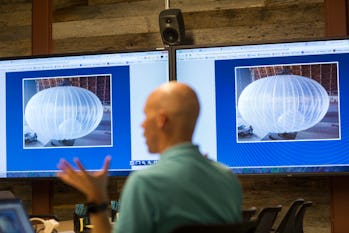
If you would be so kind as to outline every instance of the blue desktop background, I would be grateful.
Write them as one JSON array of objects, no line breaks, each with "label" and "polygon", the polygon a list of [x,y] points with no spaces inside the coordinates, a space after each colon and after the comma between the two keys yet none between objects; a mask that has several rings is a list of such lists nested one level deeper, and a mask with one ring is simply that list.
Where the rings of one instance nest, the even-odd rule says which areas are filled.
[{"label": "blue desktop background", "polygon": [[[349,171],[349,167],[344,164],[349,164],[349,110],[347,106],[349,106],[349,54],[332,54],[330,55],[322,55],[281,57],[227,60],[219,60],[215,61],[216,118],[217,130],[217,160],[229,166],[237,173],[269,173],[328,172]],[[235,67],[246,66],[258,66],[282,64],[328,62],[338,61],[340,112],[341,139],[337,140],[297,141],[267,142],[252,142],[236,143],[236,107],[235,84]]]},{"label": "blue desktop background", "polygon": [[[128,66],[118,66],[114,67],[83,68],[75,69],[64,69],[44,71],[10,72],[6,74],[6,110],[7,158],[7,163],[8,177],[13,177],[42,176],[44,177],[56,175],[53,171],[57,170],[57,165],[60,159],[64,158],[71,162],[77,157],[81,160],[84,166],[88,169],[101,169],[106,155],[112,155],[113,159],[110,168],[112,170],[130,170],[131,145],[130,128],[130,79]],[[113,147],[90,147],[80,148],[58,147],[23,149],[23,94],[22,87],[23,79],[46,77],[44,78],[55,77],[86,75],[91,75],[95,74],[112,74],[111,86],[112,94]],[[13,171],[23,171],[19,173],[13,173]]]}]

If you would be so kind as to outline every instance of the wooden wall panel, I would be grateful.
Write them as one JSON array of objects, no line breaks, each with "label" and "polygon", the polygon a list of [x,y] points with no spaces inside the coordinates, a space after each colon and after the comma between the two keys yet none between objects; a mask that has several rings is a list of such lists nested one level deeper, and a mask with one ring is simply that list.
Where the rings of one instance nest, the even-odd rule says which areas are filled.
[{"label": "wooden wall panel", "polygon": [[[88,2],[90,5],[101,4],[119,3],[126,2],[130,2],[130,0],[88,0]],[[142,1],[140,0],[131,0],[134,1]]]},{"label": "wooden wall panel", "polygon": [[325,31],[326,35],[331,36],[344,36],[348,35],[349,31],[347,30],[349,29],[348,22],[348,13],[349,9],[348,1],[346,0],[338,0],[332,1],[326,0],[324,5],[326,12],[325,16],[326,20],[325,27]]},{"label": "wooden wall panel", "polygon": [[[182,10],[185,22],[187,34],[191,36],[197,45],[216,44],[247,43],[262,41],[270,41],[324,37],[323,2],[318,0],[306,1],[263,1],[259,0],[239,1],[219,1],[219,5],[216,1],[193,0],[189,2],[185,1],[173,1],[173,6],[178,7]],[[110,4],[88,5],[75,6],[68,9],[63,8],[55,11],[53,15],[54,20],[53,27],[54,53],[88,51],[95,51],[152,48],[163,46],[159,32],[158,15],[163,8],[162,1],[156,0],[134,1]],[[140,12],[134,9],[142,9]]]},{"label": "wooden wall panel", "polygon": [[14,10],[13,8],[14,6],[11,4],[4,4],[0,5],[0,26],[3,27],[25,26],[30,26],[31,24],[31,7],[32,5],[28,3],[24,3],[22,4],[15,4],[15,8]]},{"label": "wooden wall panel", "polygon": [[[110,18],[119,18],[137,16],[154,15],[158,15],[161,11],[165,9],[165,1],[161,0],[142,0],[136,1],[123,1],[117,4],[81,4],[75,4],[73,8],[66,4],[60,3],[55,5],[56,10],[54,14],[55,22],[70,21],[75,21],[87,19]],[[264,0],[248,0],[242,1],[222,0],[218,3],[215,1],[191,0],[189,1],[171,1],[171,8],[179,8],[184,13],[218,10],[233,9],[241,9],[257,7],[264,7]]]},{"label": "wooden wall panel", "polygon": [[155,48],[162,47],[161,37],[160,37],[159,33],[141,33],[139,34],[128,34],[117,36],[118,37],[112,36],[96,37],[74,38],[67,40],[55,40],[53,47],[55,48],[54,53],[60,53],[88,51],[118,51],[137,48]]},{"label": "wooden wall panel", "polygon": [[[348,200],[349,192],[349,188],[348,184],[349,178],[348,176],[335,176],[331,178],[331,218],[332,227],[331,232],[334,233],[344,233],[348,232],[349,227],[348,220],[349,198]],[[325,33],[326,35],[331,37],[340,36],[349,36],[349,0],[325,0],[324,4],[325,12],[325,22],[326,20]]]},{"label": "wooden wall panel", "polygon": [[8,1],[1,2],[0,7],[0,57],[27,55],[31,55],[31,12],[32,6],[30,0],[14,0]]},{"label": "wooden wall panel", "polygon": [[[32,0],[32,55],[50,55],[52,48],[52,1]],[[38,181],[32,181],[32,214],[37,215],[44,213],[53,214],[53,194],[52,181],[47,181],[42,180]]]},{"label": "wooden wall panel", "polygon": [[50,0],[52,1],[52,5],[53,9],[57,11],[57,10],[62,9],[69,9],[73,8],[77,6],[83,6],[88,5],[88,0]]},{"label": "wooden wall panel", "polygon": [[156,16],[137,16],[133,17],[128,17],[127,21],[122,18],[114,18],[98,19],[79,21],[75,21],[59,23],[53,23],[53,39],[67,39],[71,38],[88,37],[95,36],[101,37],[113,35],[119,35],[135,33],[135,32],[140,33],[154,32],[158,30],[158,24],[156,24],[157,18]]}]

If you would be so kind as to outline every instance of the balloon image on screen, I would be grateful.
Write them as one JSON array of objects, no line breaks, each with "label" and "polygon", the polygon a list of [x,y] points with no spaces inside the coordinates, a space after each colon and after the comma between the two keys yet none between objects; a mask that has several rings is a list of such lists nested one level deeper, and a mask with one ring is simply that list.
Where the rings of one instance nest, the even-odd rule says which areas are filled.
[{"label": "balloon image on screen", "polygon": [[[30,146],[36,145],[49,146],[80,146],[101,145],[110,144],[110,137],[105,141],[93,141],[90,134],[96,130],[103,120],[104,108],[100,99],[94,92],[85,88],[83,84],[87,84],[92,81],[87,78],[84,82],[73,77],[72,82],[67,79],[55,82],[58,86],[53,86],[40,90],[30,97],[24,109],[24,119],[25,123],[24,130],[25,145]],[[39,83],[44,83],[44,80],[36,80],[35,87]],[[105,75],[99,80],[105,83]],[[96,84],[95,89],[98,90],[98,82],[93,82]],[[109,116],[105,116],[103,125],[105,125],[106,117],[110,119]],[[72,86],[73,82],[81,86]],[[29,90],[29,83],[26,83],[27,90]],[[105,115],[110,115],[107,110]],[[95,76],[92,80],[97,81]],[[108,130],[110,130],[110,120]],[[104,91],[110,92],[110,89]],[[108,76],[108,83],[110,81]]]},{"label": "balloon image on screen", "polygon": [[[292,69],[289,67],[281,69],[280,74],[272,75],[265,73],[264,77],[258,77],[254,72],[259,69],[255,68],[247,70],[253,74],[250,78],[255,79],[243,88],[239,96],[237,105],[238,117],[238,138],[251,138],[249,139],[258,138],[261,140],[283,140],[306,139],[312,139],[338,137],[338,127],[333,127],[333,123],[338,125],[338,110],[336,121],[328,124],[325,123],[319,124],[329,112],[331,98],[334,100],[337,98],[323,87],[320,82],[327,84],[330,77],[322,76],[323,80],[318,81],[309,77],[296,74],[292,74]],[[298,134],[311,128],[317,126],[316,132],[309,134]],[[333,136],[326,133],[326,137],[321,132],[326,130],[322,127],[328,127],[328,132],[333,132]],[[332,101],[333,102],[331,112],[334,108],[338,109],[337,101]],[[241,70],[237,73],[243,76],[243,71]]]}]

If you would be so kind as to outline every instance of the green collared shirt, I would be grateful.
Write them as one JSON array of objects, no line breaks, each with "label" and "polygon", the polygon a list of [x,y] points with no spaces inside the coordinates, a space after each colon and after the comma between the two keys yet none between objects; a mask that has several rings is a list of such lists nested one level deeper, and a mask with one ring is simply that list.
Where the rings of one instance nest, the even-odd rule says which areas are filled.
[{"label": "green collared shirt", "polygon": [[114,228],[114,233],[169,233],[175,228],[180,225],[191,223],[232,223],[241,221],[242,193],[238,179],[230,170],[223,166],[206,158],[199,152],[198,147],[189,143],[184,143],[172,147],[161,154],[158,163],[149,168],[142,170],[133,172],[129,177],[123,189],[121,199],[120,214]]}]

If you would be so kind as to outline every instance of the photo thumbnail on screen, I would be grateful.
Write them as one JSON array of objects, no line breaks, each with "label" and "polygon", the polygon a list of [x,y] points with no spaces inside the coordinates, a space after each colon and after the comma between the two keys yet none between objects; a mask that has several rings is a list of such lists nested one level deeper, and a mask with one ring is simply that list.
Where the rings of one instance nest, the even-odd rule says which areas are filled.
[{"label": "photo thumbnail on screen", "polygon": [[291,140],[297,140],[306,141],[340,139],[340,126],[338,88],[338,62],[321,63],[276,65],[261,66],[241,67],[235,67],[236,85],[236,132],[237,142],[247,142]]},{"label": "photo thumbnail on screen", "polygon": [[23,141],[24,149],[43,147],[85,147],[112,146],[112,129],[111,78],[112,74],[107,74],[97,75],[46,78],[30,79],[23,79]]}]

